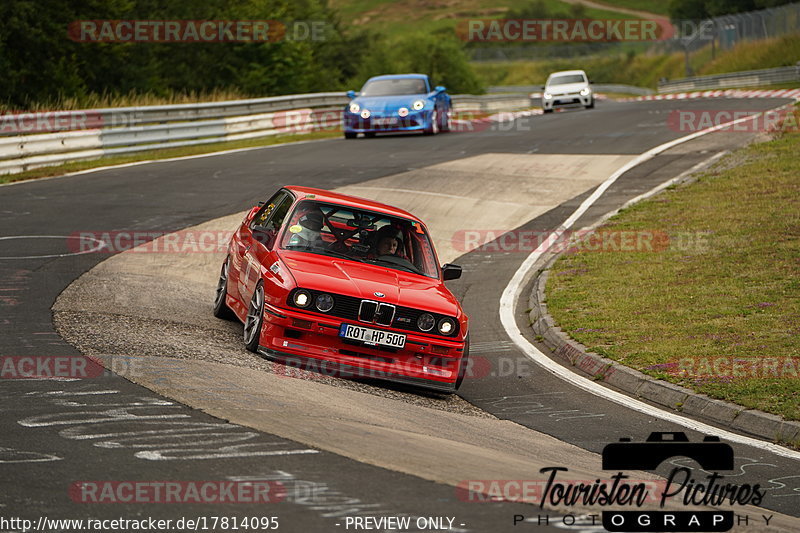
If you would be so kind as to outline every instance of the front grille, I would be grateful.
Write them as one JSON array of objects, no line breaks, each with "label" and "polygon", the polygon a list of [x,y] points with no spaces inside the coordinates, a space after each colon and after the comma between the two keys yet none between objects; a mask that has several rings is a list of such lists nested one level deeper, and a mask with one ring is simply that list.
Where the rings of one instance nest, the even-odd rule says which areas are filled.
[{"label": "front grille", "polygon": [[395,306],[390,304],[368,300],[361,300],[358,316],[358,320],[364,322],[387,326],[391,326],[395,313]]},{"label": "front grille", "polygon": [[[411,331],[428,335],[441,336],[436,329],[426,332],[421,331],[417,326],[417,322],[420,315],[429,311],[378,302],[349,296],[328,293],[334,298],[334,307],[328,312],[323,314],[351,321],[359,321],[367,323],[372,323],[383,326],[390,326],[402,330]],[[443,318],[452,318],[455,323],[454,331],[445,337],[452,338],[458,334],[460,325],[455,318],[435,313],[429,313],[434,316],[436,323]],[[320,313],[314,306],[314,299],[323,291],[307,290],[312,296],[312,304],[303,310]],[[287,302],[288,307],[297,308],[293,299],[296,289],[289,294]]]}]

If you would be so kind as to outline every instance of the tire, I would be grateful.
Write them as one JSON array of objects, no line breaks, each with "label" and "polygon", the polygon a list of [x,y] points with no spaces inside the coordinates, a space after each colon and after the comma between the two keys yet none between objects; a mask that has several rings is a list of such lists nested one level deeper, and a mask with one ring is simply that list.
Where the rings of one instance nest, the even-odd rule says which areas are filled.
[{"label": "tire", "polygon": [[231,320],[235,316],[233,312],[228,306],[226,302],[227,291],[227,287],[230,265],[230,258],[227,256],[222,266],[216,290],[213,311],[214,316],[221,319]]},{"label": "tire", "polygon": [[243,338],[246,349],[252,352],[258,352],[261,331],[263,323],[264,301],[265,303],[263,283],[259,282],[257,285],[250,302],[245,320],[243,331]]},{"label": "tire", "polygon": [[376,134],[376,132],[367,132],[363,135],[367,138],[375,138]]},{"label": "tire", "polygon": [[460,387],[466,375],[467,369],[469,365],[469,346],[470,348],[469,332],[465,340],[464,350],[459,366],[458,375],[457,379],[455,383],[455,388],[457,391]]},{"label": "tire", "polygon": [[594,98],[592,98],[589,104],[590,105],[585,106],[586,109],[593,109],[595,106],[595,102]]},{"label": "tire", "polygon": [[547,113],[551,113],[555,110],[551,109],[553,108],[547,109],[546,108],[542,110],[544,111],[542,112]]},{"label": "tire", "polygon": [[347,139],[354,139],[357,137],[357,133],[353,132],[346,132],[348,131],[344,132],[344,138]]},{"label": "tire", "polygon": [[450,111],[449,108],[447,112],[443,114],[442,123],[440,130],[442,132],[449,132],[450,130]]},{"label": "tire", "polygon": [[439,132],[438,122],[439,118],[438,116],[438,112],[435,108],[432,112],[432,114],[429,125],[424,129],[424,135],[434,135]]}]

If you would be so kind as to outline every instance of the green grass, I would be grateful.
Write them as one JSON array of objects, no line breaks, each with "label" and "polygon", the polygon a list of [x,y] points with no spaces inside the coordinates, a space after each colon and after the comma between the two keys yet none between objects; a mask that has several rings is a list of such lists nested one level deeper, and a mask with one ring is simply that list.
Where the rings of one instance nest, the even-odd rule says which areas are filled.
[{"label": "green grass", "polygon": [[283,134],[255,139],[214,143],[205,145],[146,151],[130,155],[109,157],[84,161],[78,161],[56,166],[45,167],[34,169],[20,173],[0,175],[0,184],[53,176],[101,167],[150,160],[166,159],[229,150],[245,148],[267,146],[292,142],[322,139],[338,137],[342,135],[340,131],[321,131],[317,132],[296,134]]},{"label": "green grass", "polygon": [[[25,111],[31,112],[57,110],[66,110],[93,109],[115,107],[186,104],[189,103],[227,101],[249,98],[254,98],[234,89],[216,90],[205,92],[188,92],[172,91],[165,94],[145,93],[133,91],[124,94],[110,93],[93,93],[80,97],[65,97],[61,96],[53,100],[35,103]],[[0,112],[14,111],[14,108],[0,102]]]},{"label": "green grass", "polygon": [[747,365],[769,358],[795,357],[795,366],[800,360],[800,160],[800,133],[787,133],[777,139],[733,153],[689,186],[674,188],[628,209],[611,219],[602,230],[660,231],[670,235],[670,246],[662,252],[591,252],[583,250],[563,255],[554,265],[547,287],[547,305],[558,325],[591,350],[660,379],[683,385],[713,397],[800,421],[800,368],[784,370],[780,379],[760,373],[724,377],[725,372],[699,372],[689,376],[680,374],[681,361],[691,358],[698,367],[719,357],[740,359]]},{"label": "green grass", "polygon": [[[459,22],[474,19],[489,19],[504,18],[509,10],[517,10],[531,4],[531,0],[505,0],[501,2],[490,0],[431,1],[427,0],[334,0],[331,5],[339,14],[344,25],[355,29],[364,28],[378,32],[390,38],[401,36],[413,32],[433,33],[447,31],[455,31]],[[582,12],[582,18],[611,19],[628,19],[637,17],[608,9],[584,8]],[[573,6],[559,0],[544,0],[552,16],[571,18]]]},{"label": "green grass", "polygon": [[783,37],[750,42],[742,42],[735,46],[731,51],[720,54],[712,61],[708,55],[708,59],[698,70],[697,75],[707,75],[749,70],[790,66],[794,66],[800,59],[800,33]]},{"label": "green grass", "polygon": [[667,16],[669,13],[669,2],[664,2],[649,0],[598,0],[597,3],[608,5],[610,10],[613,7],[618,7],[652,13]]},{"label": "green grass", "polygon": [[[499,85],[531,85],[542,84],[549,73],[560,70],[576,68],[585,70],[596,83],[622,83],[643,87],[656,88],[659,78],[676,79],[685,77],[684,55],[680,52],[671,54],[652,54],[636,53],[632,50],[627,53],[608,53],[585,57],[526,61],[488,62],[473,62],[472,66],[484,86]],[[710,46],[692,53],[689,60],[696,76],[793,65],[800,59],[800,33],[780,38],[741,43],[727,51],[717,50],[713,60]]]}]

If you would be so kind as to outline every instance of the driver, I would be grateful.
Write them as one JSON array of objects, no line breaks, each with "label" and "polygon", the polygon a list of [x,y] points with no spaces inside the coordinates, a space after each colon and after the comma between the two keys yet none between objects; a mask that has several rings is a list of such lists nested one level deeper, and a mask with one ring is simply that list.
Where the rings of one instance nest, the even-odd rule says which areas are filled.
[{"label": "driver", "polygon": [[378,230],[376,233],[373,249],[370,254],[375,257],[379,257],[383,255],[392,255],[399,256],[398,252],[402,250],[403,235],[400,230],[390,225],[387,225]]},{"label": "driver", "polygon": [[297,246],[310,247],[321,246],[324,242],[321,237],[320,233],[324,224],[324,218],[322,213],[318,208],[314,208],[300,217],[298,221],[299,231],[293,233],[288,243],[291,246]]}]

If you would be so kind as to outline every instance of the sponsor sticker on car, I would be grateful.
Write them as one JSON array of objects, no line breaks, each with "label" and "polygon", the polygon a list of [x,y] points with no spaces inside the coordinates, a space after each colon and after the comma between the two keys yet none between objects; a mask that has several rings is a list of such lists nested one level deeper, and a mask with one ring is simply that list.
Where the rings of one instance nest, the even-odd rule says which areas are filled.
[{"label": "sponsor sticker on car", "polygon": [[375,345],[380,345],[395,348],[403,348],[406,340],[406,335],[363,327],[351,324],[342,324],[339,333],[340,337],[352,340],[360,341],[366,344]]},{"label": "sponsor sticker on car", "polygon": [[395,125],[398,123],[398,119],[389,117],[383,117],[381,118],[374,118],[373,120],[373,124],[376,125],[380,125],[384,126]]}]

